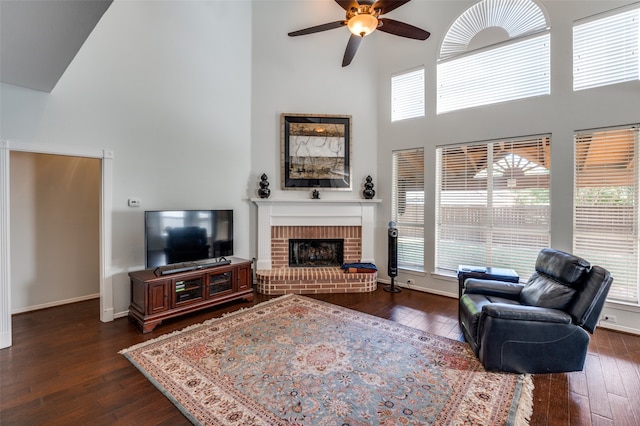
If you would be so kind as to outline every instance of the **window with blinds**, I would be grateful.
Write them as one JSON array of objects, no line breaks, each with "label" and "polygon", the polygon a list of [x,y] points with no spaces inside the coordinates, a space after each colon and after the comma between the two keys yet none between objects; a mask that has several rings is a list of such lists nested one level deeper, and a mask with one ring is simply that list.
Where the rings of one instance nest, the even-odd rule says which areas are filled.
[{"label": "window with blinds", "polygon": [[550,94],[550,60],[549,33],[507,44],[495,48],[437,64],[437,114],[462,109],[537,96]]},{"label": "window with blinds", "polygon": [[639,208],[639,198],[638,151],[640,135],[639,125],[618,128],[612,128],[577,132],[574,136],[575,159],[574,218],[574,232],[573,251],[593,264],[599,265],[610,271],[614,280],[607,299],[638,304],[639,280],[638,262],[639,258],[638,220]]},{"label": "window with blinds", "polygon": [[393,152],[393,164],[392,177],[393,181],[392,192],[392,219],[396,224],[398,231],[398,268],[411,270],[424,271],[424,148],[397,151]]},{"label": "window with blinds", "polygon": [[636,3],[631,10],[621,10],[575,22],[573,30],[573,87],[574,91],[640,79],[640,4]]},{"label": "window with blinds", "polygon": [[437,66],[437,114],[461,109],[550,94],[550,34],[545,15],[537,3],[530,0],[483,0],[472,5],[456,19],[447,32],[440,47],[439,62]]},{"label": "window with blinds", "polygon": [[424,67],[416,70],[392,76],[391,80],[392,116],[391,118],[392,122],[413,118],[425,116],[425,92]]},{"label": "window with blinds", "polygon": [[452,146],[442,146],[437,149],[436,225],[435,270],[441,273],[452,273],[462,264],[469,265],[506,267],[515,269],[524,281],[534,272],[535,263],[539,250],[550,245],[550,136],[543,135],[529,138],[491,141]]}]

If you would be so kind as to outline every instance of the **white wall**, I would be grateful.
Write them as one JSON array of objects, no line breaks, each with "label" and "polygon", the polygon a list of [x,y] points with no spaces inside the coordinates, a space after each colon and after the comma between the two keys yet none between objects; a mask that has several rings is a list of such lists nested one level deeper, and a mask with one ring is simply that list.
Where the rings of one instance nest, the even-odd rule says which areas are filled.
[{"label": "white wall", "polygon": [[99,226],[100,160],[65,156],[12,152],[10,156],[11,184],[11,262],[12,280],[11,305],[13,313],[49,306],[64,301],[75,301],[96,296],[99,292]]},{"label": "white wall", "polygon": [[[400,45],[391,37],[380,39],[379,50],[385,54],[377,61],[379,102],[378,115],[378,173],[381,192],[389,194],[391,182],[391,152],[395,149],[425,147],[425,260],[426,274],[401,273],[397,281],[404,284],[408,278],[414,279],[418,288],[440,294],[457,295],[457,283],[453,278],[447,279],[434,275],[434,228],[435,148],[439,145],[545,133],[551,133],[551,245],[556,248],[571,251],[573,222],[573,130],[640,123],[640,85],[638,81],[572,93],[572,24],[574,20],[630,3],[618,1],[545,1],[541,4],[547,10],[551,28],[551,95],[436,115],[436,62],[441,42],[448,28],[461,12],[475,2],[461,1],[414,1],[394,12],[395,17],[431,31],[432,37],[422,44],[409,42]],[[426,118],[390,123],[390,75],[415,67],[425,65],[426,81]],[[633,308],[608,304],[605,311],[618,317],[617,328],[639,332],[640,315]],[[390,197],[385,196],[379,214],[379,227],[384,226],[383,219],[391,214]],[[380,262],[386,258],[384,238],[379,232],[377,243],[376,259]]]},{"label": "white wall", "polygon": [[[9,85],[1,86],[1,140],[60,146],[84,147],[113,150],[113,293],[115,314],[127,312],[129,301],[129,284],[127,272],[144,267],[143,214],[144,209],[185,208],[230,208],[235,210],[236,255],[249,258],[249,202],[243,199],[249,191],[251,168],[249,155],[251,144],[251,3],[226,1],[114,1],[52,92],[43,94]],[[133,195],[142,199],[142,208],[127,208],[127,199]]]},{"label": "white wall", "polygon": [[[250,187],[250,197],[256,197],[261,174],[266,173],[269,178],[272,199],[297,198],[310,198],[311,190],[281,190],[280,114],[288,113],[352,115],[352,191],[332,191],[320,190],[322,199],[360,199],[366,175],[371,175],[377,186],[377,125],[376,121],[377,99],[375,74],[371,67],[377,53],[375,39],[365,39],[350,66],[341,68],[342,57],[350,34],[346,27],[305,36],[287,37],[288,32],[342,19],[345,13],[337,4],[326,0],[253,1],[252,126],[252,139]],[[254,206],[251,219],[252,253],[257,253],[257,210]]]},{"label": "white wall", "polygon": [[352,115],[352,191],[334,192],[321,191],[322,198],[360,198],[365,176],[371,174],[375,179],[377,138],[376,127],[376,106],[377,100],[375,75],[370,66],[375,57],[375,40],[364,40],[351,66],[341,68],[341,62],[350,33],[346,27],[300,37],[287,37],[288,32],[315,25],[343,19],[345,11],[336,4],[323,0],[253,1],[252,124],[252,168],[251,183],[254,187],[251,196],[257,196],[259,177],[264,171],[269,177],[272,198],[310,198],[310,190],[282,190],[280,178],[280,114],[288,113]]}]

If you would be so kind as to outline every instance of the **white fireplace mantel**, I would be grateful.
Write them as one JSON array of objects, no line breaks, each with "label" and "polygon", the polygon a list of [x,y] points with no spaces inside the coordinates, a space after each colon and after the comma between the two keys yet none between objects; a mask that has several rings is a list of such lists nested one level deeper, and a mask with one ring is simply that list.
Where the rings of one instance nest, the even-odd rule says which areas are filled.
[{"label": "white fireplace mantel", "polygon": [[361,226],[362,244],[362,262],[374,263],[374,252],[375,208],[380,199],[363,200],[284,199],[270,199],[254,198],[250,199],[258,206],[258,249],[257,270],[270,270],[272,266],[271,257],[271,226]]}]

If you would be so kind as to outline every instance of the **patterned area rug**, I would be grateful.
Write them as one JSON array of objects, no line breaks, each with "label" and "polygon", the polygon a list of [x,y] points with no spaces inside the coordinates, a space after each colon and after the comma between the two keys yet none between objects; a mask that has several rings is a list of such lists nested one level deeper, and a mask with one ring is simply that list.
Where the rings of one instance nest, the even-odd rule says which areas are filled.
[{"label": "patterned area rug", "polygon": [[466,343],[439,337],[383,319],[298,295],[287,295],[120,351],[195,424],[230,425],[526,425],[532,411],[532,376],[486,372]]}]

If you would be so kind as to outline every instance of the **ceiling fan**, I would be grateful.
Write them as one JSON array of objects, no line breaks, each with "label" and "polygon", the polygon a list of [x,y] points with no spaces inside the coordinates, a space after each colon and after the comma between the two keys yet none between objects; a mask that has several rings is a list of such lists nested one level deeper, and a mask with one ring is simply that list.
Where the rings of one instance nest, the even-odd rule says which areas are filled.
[{"label": "ceiling fan", "polygon": [[361,42],[364,37],[377,29],[390,34],[418,40],[425,40],[430,36],[429,32],[406,23],[387,18],[379,17],[409,2],[411,0],[335,0],[346,12],[346,19],[315,26],[288,33],[292,37],[310,34],[347,26],[352,33],[348,42],[344,55],[342,65],[344,67],[349,65],[354,57]]}]

